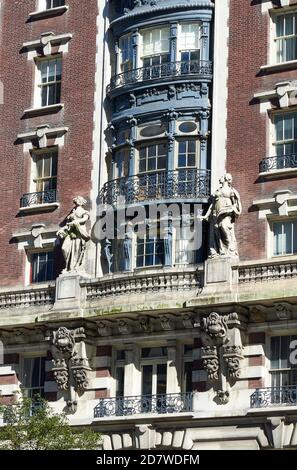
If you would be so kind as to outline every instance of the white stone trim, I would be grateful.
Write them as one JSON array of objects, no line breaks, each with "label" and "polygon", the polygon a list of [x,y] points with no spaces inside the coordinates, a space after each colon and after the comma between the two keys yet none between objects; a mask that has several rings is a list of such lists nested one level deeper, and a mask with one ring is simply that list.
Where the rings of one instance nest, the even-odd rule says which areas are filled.
[{"label": "white stone trim", "polygon": [[59,104],[55,104],[42,107],[37,107],[29,108],[24,110],[23,114],[28,117],[33,117],[45,114],[48,114],[60,111],[64,108],[64,104],[62,103],[57,103]]},{"label": "white stone trim", "polygon": [[220,0],[215,3],[214,50],[214,64],[213,87],[213,105],[212,136],[212,154],[211,158],[212,178],[212,192],[217,188],[219,179],[226,171],[227,118],[228,82],[228,53],[229,49],[228,45],[229,31],[229,0]]},{"label": "white stone trim", "polygon": [[43,33],[39,39],[34,40],[23,43],[22,47],[23,51],[28,51],[28,60],[32,60],[37,57],[41,57],[38,52],[42,47],[42,56],[50,56],[52,52],[52,48],[58,46],[58,53],[68,53],[68,43],[73,37],[71,33],[68,33],[57,35],[51,31]]},{"label": "white stone trim", "polygon": [[103,389],[109,389],[111,386],[111,378],[109,377],[99,377],[89,380],[88,389],[94,390]]},{"label": "white stone trim", "polygon": [[39,10],[29,13],[29,18],[33,20],[33,19],[36,20],[49,17],[56,16],[57,16],[66,12],[70,9],[68,5],[64,5],[50,9],[46,9],[42,6]]},{"label": "white stone trim", "polygon": [[92,364],[93,368],[97,368],[110,367],[111,365],[111,357],[109,356],[97,356],[99,357],[94,357],[93,361],[92,359]]},{"label": "white stone trim", "polygon": [[[108,0],[97,0],[98,10],[98,14],[96,22],[97,26],[96,50],[96,62],[95,85],[94,102],[93,125],[93,144],[92,161],[93,165],[91,178],[92,184],[90,198],[92,202],[92,206],[90,212],[90,219],[93,226],[96,221],[97,213],[97,198],[100,190],[103,184],[107,179],[105,164],[105,156],[108,149],[106,144],[104,132],[107,127],[107,121],[103,104],[105,97],[105,91],[111,76],[111,68],[109,62],[109,49],[105,38],[109,26],[108,21],[108,12],[109,4]],[[102,277],[101,258],[101,243],[92,243],[89,247],[87,255],[87,271],[97,277]],[[102,14],[104,9],[105,15]]]},{"label": "white stone trim", "polygon": [[11,384],[1,385],[0,383],[0,397],[3,396],[13,395],[15,393],[19,390],[19,386],[16,384]]},{"label": "white stone trim", "polygon": [[70,128],[64,127],[51,128],[49,124],[46,124],[38,126],[34,130],[27,132],[18,134],[17,137],[18,140],[24,143],[24,154],[34,149],[33,141],[38,140],[38,149],[44,149],[48,147],[48,139],[55,138],[55,140],[52,146],[63,147],[65,143],[65,136]]},{"label": "white stone trim", "polygon": [[259,211],[259,219],[264,219],[269,216],[284,216],[286,217],[297,211],[297,194],[292,194],[290,190],[280,190],[275,193],[273,197],[260,199],[253,201],[253,206],[257,207]]},{"label": "white stone trim", "polygon": [[13,370],[12,366],[0,366],[0,376],[15,375],[17,371]]},{"label": "white stone trim", "polygon": [[248,345],[243,348],[243,354],[245,357],[254,356],[264,356],[264,349],[262,344],[257,344],[255,345]]}]

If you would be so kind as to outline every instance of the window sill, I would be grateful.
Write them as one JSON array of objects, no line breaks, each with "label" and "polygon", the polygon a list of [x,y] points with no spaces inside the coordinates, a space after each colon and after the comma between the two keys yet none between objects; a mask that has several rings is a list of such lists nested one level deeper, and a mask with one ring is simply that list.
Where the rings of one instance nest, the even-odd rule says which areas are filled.
[{"label": "window sill", "polygon": [[58,7],[39,11],[35,11],[31,13],[29,13],[29,18],[32,22],[32,20],[37,20],[45,18],[52,17],[64,14],[69,8],[69,6],[65,5]]},{"label": "window sill", "polygon": [[271,179],[280,177],[285,176],[293,175],[297,175],[297,167],[293,168],[291,168],[277,169],[266,172],[261,172],[260,171],[259,176],[266,179]]},{"label": "window sill", "polygon": [[29,117],[33,117],[42,115],[46,114],[50,114],[59,112],[60,110],[64,108],[64,104],[61,103],[42,107],[26,109],[23,114],[24,116]]},{"label": "window sill", "polygon": [[42,204],[38,204],[26,207],[22,207],[18,210],[23,213],[41,212],[54,211],[61,205],[57,202],[54,203]]},{"label": "window sill", "polygon": [[293,69],[297,68],[297,60],[291,60],[293,61],[289,61],[275,64],[271,64],[265,65],[260,67],[260,70],[264,72],[270,72],[276,71],[274,72],[285,70]]}]

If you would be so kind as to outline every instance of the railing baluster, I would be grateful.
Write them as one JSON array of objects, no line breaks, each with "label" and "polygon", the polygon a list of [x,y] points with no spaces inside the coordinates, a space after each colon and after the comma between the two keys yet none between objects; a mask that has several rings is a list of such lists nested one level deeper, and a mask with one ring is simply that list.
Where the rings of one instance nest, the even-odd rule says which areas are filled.
[{"label": "railing baluster", "polygon": [[166,394],[138,396],[110,398],[102,398],[94,409],[94,417],[99,418],[113,416],[124,416],[138,414],[147,414],[145,413],[162,414],[188,412],[192,411],[193,394],[189,391],[188,393]]}]

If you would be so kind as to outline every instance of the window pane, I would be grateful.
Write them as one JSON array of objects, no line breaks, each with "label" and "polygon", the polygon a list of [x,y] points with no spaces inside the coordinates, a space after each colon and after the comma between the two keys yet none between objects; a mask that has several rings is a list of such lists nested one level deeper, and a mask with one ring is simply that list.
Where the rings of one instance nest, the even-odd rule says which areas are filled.
[{"label": "window pane", "polygon": [[61,80],[62,76],[62,61],[61,59],[57,59],[56,64],[56,79],[57,81]]},{"label": "window pane", "polygon": [[143,348],[141,354],[143,358],[160,357],[166,357],[167,355],[167,347],[154,347],[150,348]]},{"label": "window pane", "polygon": [[48,82],[55,81],[56,75],[56,62],[55,60],[51,60],[49,61],[48,62]]},{"label": "window pane", "polygon": [[158,364],[157,367],[157,388],[156,393],[159,394],[166,394],[167,376],[167,364]]},{"label": "window pane", "polygon": [[292,222],[287,222],[283,224],[283,232],[284,230],[283,239],[283,250],[282,252],[286,254],[291,254],[292,252]]},{"label": "window pane", "polygon": [[151,365],[144,365],[142,369],[142,395],[151,395],[152,393],[152,382],[153,366]]},{"label": "window pane", "polygon": [[124,395],[124,367],[117,367],[116,370],[116,397],[123,397]]},{"label": "window pane", "polygon": [[288,14],[286,15],[285,16],[285,35],[289,35],[294,34],[294,15],[292,14]]},{"label": "window pane", "polygon": [[284,138],[285,140],[294,138],[293,137],[293,125],[292,114],[290,113],[291,114],[286,114],[284,117]]},{"label": "window pane", "polygon": [[273,369],[277,369],[279,368],[279,364],[280,344],[280,337],[272,337],[271,340],[271,368]]},{"label": "window pane", "polygon": [[277,16],[276,21],[276,33],[277,37],[283,36],[284,34],[284,16]]},{"label": "window pane", "polygon": [[286,336],[282,336],[280,339],[281,339],[280,359],[280,368],[288,368],[289,347],[289,341],[290,337]]},{"label": "window pane", "polygon": [[282,247],[283,243],[282,242],[283,238],[282,233],[282,224],[280,223],[275,223],[274,226],[274,254],[277,255],[281,255],[283,251],[282,252]]}]

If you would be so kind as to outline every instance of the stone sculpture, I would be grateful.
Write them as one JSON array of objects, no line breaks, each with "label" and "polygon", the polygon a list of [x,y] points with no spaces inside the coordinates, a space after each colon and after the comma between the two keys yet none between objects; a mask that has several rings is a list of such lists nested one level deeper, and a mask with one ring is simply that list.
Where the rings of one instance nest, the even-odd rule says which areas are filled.
[{"label": "stone sculpture", "polygon": [[207,220],[210,224],[210,242],[209,257],[224,256],[238,257],[238,254],[234,227],[237,219],[242,211],[242,207],[239,193],[232,185],[232,175],[228,173],[220,179],[220,186],[211,197],[211,203],[205,216],[200,217],[200,220]]},{"label": "stone sculpture", "polygon": [[72,200],[75,206],[67,218],[67,223],[62,229],[57,232],[57,236],[62,240],[62,250],[66,265],[64,272],[77,272],[82,265],[85,255],[87,243],[90,239],[90,236],[87,231],[86,224],[90,217],[89,212],[83,208],[86,204],[86,200],[82,197],[78,196]]}]

